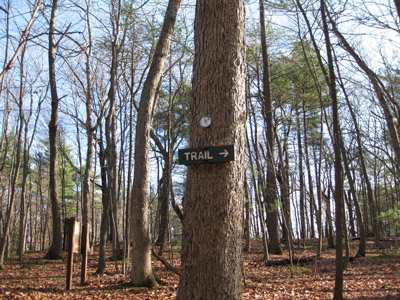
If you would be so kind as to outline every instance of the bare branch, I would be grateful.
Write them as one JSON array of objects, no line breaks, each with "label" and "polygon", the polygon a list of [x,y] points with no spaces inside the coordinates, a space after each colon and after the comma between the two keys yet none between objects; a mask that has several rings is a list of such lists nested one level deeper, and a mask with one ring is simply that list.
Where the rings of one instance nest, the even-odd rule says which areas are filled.
[{"label": "bare branch", "polygon": [[[13,64],[17,58],[24,44],[25,39],[28,35],[31,27],[34,21],[36,15],[41,3],[41,0],[37,0],[35,4],[33,12],[31,17],[27,25],[20,38],[18,46],[13,56],[0,74],[0,79],[11,69]],[[0,8],[8,14],[8,11],[4,10],[4,8],[0,7]]]}]

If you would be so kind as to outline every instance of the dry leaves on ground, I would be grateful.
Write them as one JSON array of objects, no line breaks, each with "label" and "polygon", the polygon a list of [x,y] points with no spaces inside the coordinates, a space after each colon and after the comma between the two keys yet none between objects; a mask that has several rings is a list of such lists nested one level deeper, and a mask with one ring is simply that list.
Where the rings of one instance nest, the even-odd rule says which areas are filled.
[{"label": "dry leaves on ground", "polygon": [[[21,262],[15,258],[8,259],[0,273],[0,299],[80,299],[121,299],[160,300],[175,299],[178,285],[179,277],[172,272],[167,270],[159,261],[154,260],[154,269],[157,275],[166,285],[151,289],[143,288],[134,288],[129,285],[129,275],[116,274],[113,262],[108,262],[106,273],[102,275],[95,275],[97,255],[90,256],[88,271],[88,285],[79,287],[80,275],[79,259],[75,260],[75,267],[72,291],[65,291],[66,259],[55,261],[43,260],[44,253],[29,253]],[[262,259],[263,255],[261,245],[258,240],[252,240],[252,250],[244,255],[245,278],[242,296],[242,300],[267,299],[332,299],[335,279],[334,250],[324,250],[322,258],[318,263],[314,260],[306,264],[299,264],[295,261],[292,269],[288,265],[272,266],[266,266]],[[400,250],[390,245],[384,250],[375,249],[369,244],[367,257],[357,259],[349,263],[344,275],[344,297],[351,300],[362,299],[366,300],[379,299],[400,299]],[[314,247],[310,246],[305,249],[296,249],[296,257],[311,257],[315,255]],[[177,267],[179,254],[174,252],[174,261],[171,260],[170,253],[164,256]],[[271,260],[280,260],[288,256],[284,254],[283,256],[271,256]],[[353,241],[352,248],[355,253],[357,247],[357,241]]]}]

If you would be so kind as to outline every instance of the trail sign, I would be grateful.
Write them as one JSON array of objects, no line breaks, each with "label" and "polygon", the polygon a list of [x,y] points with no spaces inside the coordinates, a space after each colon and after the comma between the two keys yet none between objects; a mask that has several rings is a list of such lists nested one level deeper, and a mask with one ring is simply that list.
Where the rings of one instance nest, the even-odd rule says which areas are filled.
[{"label": "trail sign", "polygon": [[234,145],[225,145],[223,146],[211,146],[199,148],[178,149],[180,150],[178,152],[179,164],[189,165],[192,164],[205,164],[226,162],[234,160]]}]

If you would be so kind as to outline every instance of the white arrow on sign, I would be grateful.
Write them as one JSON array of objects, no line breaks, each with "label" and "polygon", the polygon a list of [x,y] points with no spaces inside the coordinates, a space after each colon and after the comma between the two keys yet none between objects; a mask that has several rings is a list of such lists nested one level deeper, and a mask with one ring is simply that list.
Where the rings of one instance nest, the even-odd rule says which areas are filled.
[{"label": "white arrow on sign", "polygon": [[228,149],[225,149],[224,152],[220,152],[219,154],[224,156],[226,158],[229,154],[230,153],[226,150]]}]

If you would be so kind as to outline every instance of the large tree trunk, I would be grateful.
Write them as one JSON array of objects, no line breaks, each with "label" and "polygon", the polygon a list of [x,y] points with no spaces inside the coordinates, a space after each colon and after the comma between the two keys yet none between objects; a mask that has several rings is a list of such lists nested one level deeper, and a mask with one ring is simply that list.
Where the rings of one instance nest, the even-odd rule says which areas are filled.
[{"label": "large tree trunk", "polygon": [[[235,160],[231,162],[189,166],[188,170],[185,195],[183,205],[185,214],[183,231],[182,264],[177,300],[196,299],[217,299],[232,300],[241,299],[242,273],[242,214],[244,169],[246,112],[245,89],[245,27],[244,0],[233,1],[229,0],[212,1],[198,0],[196,8],[195,33],[195,50],[193,86],[193,97],[191,109],[190,147],[194,148],[222,144],[227,145],[232,144],[235,148]],[[201,118],[206,116],[211,117],[212,123],[208,128],[202,128],[199,123]]]},{"label": "large tree trunk", "polygon": [[45,257],[47,259],[60,259],[62,250],[62,234],[61,225],[60,206],[58,196],[57,171],[57,137],[58,115],[58,109],[59,99],[57,94],[57,90],[55,72],[55,55],[56,47],[54,39],[55,27],[55,22],[58,0],[54,0],[52,4],[52,9],[50,22],[49,41],[49,49],[48,53],[49,65],[49,73],[51,97],[51,118],[49,124],[50,159],[49,187],[53,222],[52,243]]},{"label": "large tree trunk", "polygon": [[148,221],[149,156],[150,148],[150,134],[152,123],[158,88],[160,84],[168,55],[168,51],[177,16],[182,0],[170,0],[164,18],[164,22],[149,71],[143,87],[139,105],[136,129],[135,149],[135,153],[134,157],[135,161],[134,176],[132,192],[132,225],[133,253],[131,281],[134,286],[153,286],[157,284],[153,273],[151,262],[151,254]]}]

